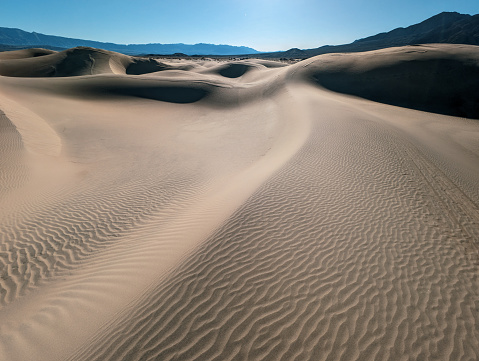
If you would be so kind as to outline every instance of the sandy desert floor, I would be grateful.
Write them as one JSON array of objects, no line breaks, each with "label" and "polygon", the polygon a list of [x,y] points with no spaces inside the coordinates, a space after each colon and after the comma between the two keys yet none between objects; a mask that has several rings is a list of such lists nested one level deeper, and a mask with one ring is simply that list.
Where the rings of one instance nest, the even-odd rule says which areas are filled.
[{"label": "sandy desert floor", "polygon": [[156,60],[130,57],[97,49],[77,48],[59,53],[40,49],[0,53],[0,361],[100,360],[479,360],[479,91],[479,46],[426,45],[381,50],[367,53],[322,55],[290,65],[269,61]]}]

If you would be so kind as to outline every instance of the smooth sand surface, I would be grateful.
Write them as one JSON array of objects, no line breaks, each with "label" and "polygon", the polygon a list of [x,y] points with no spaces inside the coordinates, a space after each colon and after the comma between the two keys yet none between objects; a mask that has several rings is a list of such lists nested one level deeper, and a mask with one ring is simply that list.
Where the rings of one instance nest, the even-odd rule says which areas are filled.
[{"label": "smooth sand surface", "polygon": [[231,61],[143,59],[90,48],[76,48],[61,52],[34,49],[0,54],[0,360],[219,360],[479,360],[479,55],[479,46],[433,45],[383,49],[367,53],[322,55],[291,65],[261,60]]}]

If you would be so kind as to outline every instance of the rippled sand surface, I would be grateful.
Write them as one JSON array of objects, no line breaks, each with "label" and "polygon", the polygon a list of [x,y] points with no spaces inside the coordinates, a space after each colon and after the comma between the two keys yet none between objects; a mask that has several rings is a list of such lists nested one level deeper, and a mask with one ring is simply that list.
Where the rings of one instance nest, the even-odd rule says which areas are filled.
[{"label": "rippled sand surface", "polygon": [[290,65],[265,60],[220,61],[142,59],[91,48],[78,48],[58,53],[39,49],[0,54],[0,360],[479,360],[479,98],[479,48],[473,46],[429,45],[386,49],[367,53],[322,55]]}]

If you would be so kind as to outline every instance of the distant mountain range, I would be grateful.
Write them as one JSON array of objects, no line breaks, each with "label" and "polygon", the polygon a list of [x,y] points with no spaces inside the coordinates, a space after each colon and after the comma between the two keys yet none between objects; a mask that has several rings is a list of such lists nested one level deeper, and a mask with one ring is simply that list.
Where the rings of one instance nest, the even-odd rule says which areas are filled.
[{"label": "distant mountain range", "polygon": [[62,50],[79,46],[84,46],[108,50],[131,55],[152,54],[168,55],[178,53],[189,55],[202,55],[225,56],[239,55],[253,57],[259,56],[263,58],[306,58],[322,54],[338,52],[355,52],[375,50],[389,47],[431,43],[445,43],[479,45],[479,15],[468,15],[455,12],[443,12],[420,23],[404,28],[399,28],[355,41],[349,44],[334,46],[323,46],[318,48],[302,50],[295,48],[283,52],[261,53],[249,47],[224,45],[202,44],[189,45],[185,44],[134,44],[126,45],[85,40],[40,34],[35,32],[31,33],[19,29],[5,28],[0,27],[0,50],[13,50],[22,48],[39,47],[55,50]]},{"label": "distant mountain range", "polygon": [[13,50],[22,48],[37,47],[41,47],[53,50],[62,50],[82,46],[97,48],[108,50],[131,55],[150,54],[166,54],[183,53],[189,55],[224,55],[247,54],[255,54],[259,52],[254,49],[243,46],[218,45],[201,43],[192,45],[184,44],[161,44],[157,43],[151,44],[131,44],[127,45],[101,42],[48,35],[34,32],[30,33],[19,29],[0,27],[0,50]]},{"label": "distant mountain range", "polygon": [[334,46],[323,46],[318,48],[302,50],[294,48],[284,52],[279,52],[263,54],[260,56],[264,57],[306,58],[322,54],[340,52],[357,52],[374,50],[396,46],[400,46],[431,43],[441,43],[462,44],[479,45],[479,14],[474,16],[462,14],[455,12],[443,12],[428,19],[420,23],[404,28],[398,28],[388,32],[383,33],[357,40],[350,44]]}]

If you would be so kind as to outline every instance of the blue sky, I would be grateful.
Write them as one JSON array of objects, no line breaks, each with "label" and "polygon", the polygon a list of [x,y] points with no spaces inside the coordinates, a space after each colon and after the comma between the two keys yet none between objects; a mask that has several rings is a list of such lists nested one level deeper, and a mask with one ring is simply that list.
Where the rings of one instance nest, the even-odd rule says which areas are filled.
[{"label": "blue sky", "polygon": [[293,47],[306,48],[347,43],[354,40],[398,27],[411,25],[443,11],[455,11],[467,14],[479,14],[479,0],[290,0],[74,0],[5,0],[0,15],[0,27],[11,27],[53,35],[126,44],[131,43],[211,43],[249,46],[261,51],[285,50]]}]

